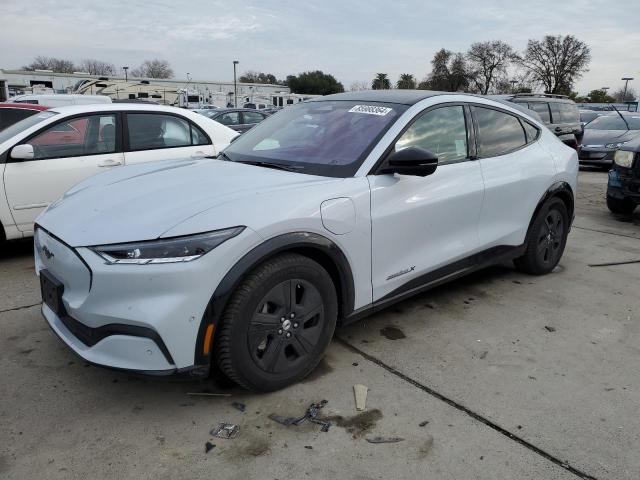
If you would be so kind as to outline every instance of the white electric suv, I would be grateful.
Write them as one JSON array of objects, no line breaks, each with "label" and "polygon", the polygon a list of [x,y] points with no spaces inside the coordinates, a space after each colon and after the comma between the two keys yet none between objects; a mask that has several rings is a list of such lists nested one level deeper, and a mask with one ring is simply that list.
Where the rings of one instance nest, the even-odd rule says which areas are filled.
[{"label": "white electric suv", "polygon": [[336,324],[345,324],[402,299],[495,262],[513,259],[517,268],[534,275],[552,271],[562,255],[573,216],[578,167],[575,151],[565,146],[545,126],[518,109],[474,95],[401,90],[357,92],[322,97],[284,109],[234,141],[215,161],[164,162],[120,168],[88,179],[67,192],[38,218],[35,237],[35,259],[43,296],[42,312],[55,333],[76,353],[93,364],[151,374],[206,375],[213,364],[241,386],[257,391],[275,390],[299,380],[315,368],[331,340]]},{"label": "white electric suv", "polygon": [[144,104],[122,103],[117,104],[103,103],[59,107],[40,112],[10,126],[0,132],[0,241],[32,236],[36,217],[53,201],[78,182],[103,171],[121,166],[161,160],[214,157],[231,142],[237,133],[223,125],[190,111],[173,107]]}]

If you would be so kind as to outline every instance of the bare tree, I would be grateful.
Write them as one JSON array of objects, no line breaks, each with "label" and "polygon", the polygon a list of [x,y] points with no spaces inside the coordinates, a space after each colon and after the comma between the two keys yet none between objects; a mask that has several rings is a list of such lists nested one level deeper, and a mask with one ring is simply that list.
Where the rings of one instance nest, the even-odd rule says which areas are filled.
[{"label": "bare tree", "polygon": [[466,56],[469,66],[470,74],[470,78],[478,92],[484,95],[488,94],[490,90],[495,90],[496,84],[499,77],[506,75],[507,68],[514,58],[514,52],[511,46],[499,40],[493,41],[477,42],[472,44]]},{"label": "bare tree", "polygon": [[94,59],[83,59],[77,67],[78,70],[84,72],[88,73],[92,75],[114,75],[116,72],[116,68],[114,64],[109,63]]},{"label": "bare tree", "polygon": [[547,93],[561,93],[568,94],[571,90],[574,83],[583,73],[587,71],[591,56],[589,47],[583,42],[571,35],[563,36],[559,35],[555,36],[547,35],[541,40],[529,40],[523,56],[519,57],[519,63],[532,73],[533,79],[543,85]]},{"label": "bare tree", "polygon": [[363,81],[354,81],[350,86],[349,90],[352,91],[359,91],[366,90],[370,89],[370,86],[367,82]]},{"label": "bare tree", "polygon": [[131,75],[135,77],[143,77],[163,79],[173,77],[173,72],[168,61],[159,59],[155,59],[151,60],[146,60],[138,67],[131,71]]},{"label": "bare tree", "polygon": [[76,70],[74,65],[71,60],[57,58],[44,56],[37,56],[30,64],[23,67],[24,70],[51,70],[57,73],[72,73]]},{"label": "bare tree", "polygon": [[621,87],[612,94],[614,99],[619,102],[631,101],[635,101],[637,96],[635,90],[631,87],[626,88],[626,97],[625,95],[625,91],[624,87]]}]

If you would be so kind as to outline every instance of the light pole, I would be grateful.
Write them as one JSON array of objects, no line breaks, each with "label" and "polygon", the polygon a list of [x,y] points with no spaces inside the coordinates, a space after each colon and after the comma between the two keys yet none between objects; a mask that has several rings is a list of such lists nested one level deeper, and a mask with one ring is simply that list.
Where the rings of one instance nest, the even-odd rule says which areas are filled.
[{"label": "light pole", "polygon": [[125,76],[125,82],[129,81],[128,80],[128,74],[127,72],[129,68],[128,66],[123,66],[122,69],[124,70]]},{"label": "light pole", "polygon": [[235,60],[233,61],[234,77],[234,108],[237,108],[237,88],[236,71],[236,67],[238,63],[239,65],[239,61]]},{"label": "light pole", "polygon": [[626,100],[627,86],[628,88],[628,82],[634,80],[634,78],[630,77],[623,77],[621,80],[625,81],[625,85],[624,90],[623,97],[622,101],[625,102]]}]

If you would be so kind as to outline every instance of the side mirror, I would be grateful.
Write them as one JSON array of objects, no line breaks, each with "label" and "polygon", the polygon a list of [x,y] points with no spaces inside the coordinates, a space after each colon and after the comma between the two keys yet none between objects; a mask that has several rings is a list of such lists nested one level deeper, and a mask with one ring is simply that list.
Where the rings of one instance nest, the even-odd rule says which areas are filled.
[{"label": "side mirror", "polygon": [[32,145],[28,144],[22,144],[14,147],[11,151],[10,158],[17,160],[30,160],[34,158],[34,149]]},{"label": "side mirror", "polygon": [[431,175],[436,171],[438,164],[438,157],[429,151],[418,147],[408,147],[390,154],[379,171],[379,173],[396,173],[404,175],[425,176]]}]

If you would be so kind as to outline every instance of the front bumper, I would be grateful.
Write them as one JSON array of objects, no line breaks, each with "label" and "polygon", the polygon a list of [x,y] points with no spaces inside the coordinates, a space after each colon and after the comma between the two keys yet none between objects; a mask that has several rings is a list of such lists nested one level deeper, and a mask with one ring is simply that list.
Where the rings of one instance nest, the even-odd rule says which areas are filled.
[{"label": "front bumper", "polygon": [[607,192],[607,196],[621,200],[630,200],[640,205],[640,171],[639,164],[636,170],[620,167],[616,165],[609,173],[608,177]]},{"label": "front bumper", "polygon": [[609,166],[613,164],[613,157],[616,149],[597,148],[583,147],[578,147],[578,153],[579,163],[584,165],[603,166]]},{"label": "front bumper", "polygon": [[235,252],[242,251],[242,243],[255,241],[252,231],[243,232],[231,242],[226,242],[197,260],[181,263],[138,265],[109,265],[89,248],[73,248],[42,228],[36,228],[34,239],[36,272],[40,275],[44,269],[64,285],[61,306],[55,311],[43,302],[42,315],[54,331],[73,351],[88,362],[110,368],[155,375],[186,374],[192,376],[207,375],[209,367],[209,357],[198,354],[198,336],[207,306],[216,287],[224,275],[238,259]]}]

